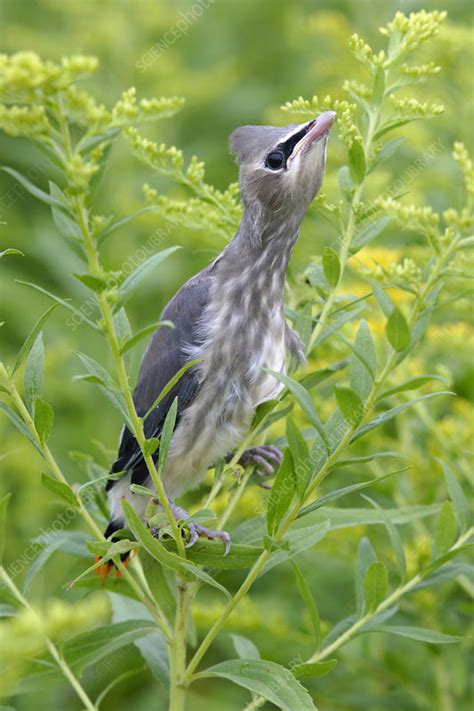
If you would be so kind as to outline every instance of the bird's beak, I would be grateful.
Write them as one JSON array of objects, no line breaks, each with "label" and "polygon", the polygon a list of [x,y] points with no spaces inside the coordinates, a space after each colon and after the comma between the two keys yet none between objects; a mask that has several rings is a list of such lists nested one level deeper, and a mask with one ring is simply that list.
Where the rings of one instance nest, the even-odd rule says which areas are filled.
[{"label": "bird's beak", "polygon": [[333,111],[327,111],[322,114],[308,123],[306,127],[306,132],[296,145],[291,156],[291,162],[299,152],[307,153],[318,140],[327,135],[335,120],[337,114]]}]

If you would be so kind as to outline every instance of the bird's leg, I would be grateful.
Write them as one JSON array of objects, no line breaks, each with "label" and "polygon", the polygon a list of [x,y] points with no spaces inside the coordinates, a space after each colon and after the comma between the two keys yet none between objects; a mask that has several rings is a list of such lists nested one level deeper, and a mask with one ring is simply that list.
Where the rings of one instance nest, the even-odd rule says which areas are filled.
[{"label": "bird's leg", "polygon": [[[244,451],[237,463],[245,468],[252,465],[256,466],[259,474],[263,476],[273,476],[280,465],[283,457],[280,449],[272,445],[258,445],[249,448]],[[228,455],[227,461],[232,460],[232,455]]]},{"label": "bird's leg", "polygon": [[[192,521],[185,524],[189,530],[190,536],[189,540],[184,547],[190,548],[197,542],[200,537],[205,537],[211,540],[216,540],[224,542],[225,549],[224,556],[230,552],[231,542],[230,534],[228,532],[221,530],[213,530]],[[187,511],[170,501],[171,510],[175,519],[178,523],[182,521],[187,522],[190,517]]]}]

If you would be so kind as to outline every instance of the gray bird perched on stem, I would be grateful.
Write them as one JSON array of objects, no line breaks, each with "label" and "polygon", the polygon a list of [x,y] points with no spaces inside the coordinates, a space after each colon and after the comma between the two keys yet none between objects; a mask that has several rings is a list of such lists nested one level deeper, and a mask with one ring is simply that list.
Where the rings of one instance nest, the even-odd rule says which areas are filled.
[{"label": "gray bird perched on stem", "polygon": [[[303,357],[302,343],[284,320],[284,286],[287,267],[306,210],[320,189],[324,175],[327,137],[335,118],[334,112],[327,112],[306,123],[284,126],[245,126],[235,129],[230,138],[230,149],[240,167],[240,187],[244,210],[241,223],[233,239],[212,264],[186,282],[164,309],[162,318],[172,321],[176,328],[156,330],[143,358],[134,397],[137,413],[142,417],[150,410],[163,388],[188,361],[198,360],[144,420],[145,437],[159,437],[167,413],[176,396],[178,406],[176,423],[162,482],[168,497],[172,500],[185,490],[198,485],[208,468],[230,453],[248,432],[257,405],[276,396],[282,385],[265,370],[284,371],[288,351]],[[149,473],[134,436],[126,427],[122,435],[118,457],[112,468],[112,472],[126,472],[119,478],[108,482],[107,488],[112,519],[105,534],[109,536],[125,525],[121,503],[123,496],[143,515],[146,499],[130,492],[130,483],[150,485]],[[253,463],[268,474],[281,462],[281,454],[274,446],[259,446],[247,450],[240,461],[245,467]],[[193,544],[199,535],[222,540],[228,551],[230,539],[226,531],[213,531],[190,521],[188,546]],[[187,513],[173,504],[172,509],[177,519],[186,519]]]}]

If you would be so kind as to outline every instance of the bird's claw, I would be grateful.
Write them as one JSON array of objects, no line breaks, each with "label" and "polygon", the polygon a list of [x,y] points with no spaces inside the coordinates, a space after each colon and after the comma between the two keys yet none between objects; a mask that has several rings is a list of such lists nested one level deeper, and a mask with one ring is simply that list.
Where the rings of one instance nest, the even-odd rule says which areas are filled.
[{"label": "bird's claw", "polygon": [[264,476],[273,476],[280,465],[282,461],[283,456],[280,450],[276,446],[270,445],[258,445],[245,450],[238,462],[241,466],[246,467],[254,465],[258,468],[258,473]]},{"label": "bird's claw", "polygon": [[[191,548],[197,542],[200,537],[205,537],[211,540],[223,541],[225,547],[224,556],[229,553],[231,546],[231,538],[228,532],[221,530],[213,530],[192,521],[186,523],[190,536],[188,541],[185,546],[187,548]],[[171,509],[174,517],[177,522],[182,521],[186,522],[190,517],[187,511],[175,504],[171,503]]]}]

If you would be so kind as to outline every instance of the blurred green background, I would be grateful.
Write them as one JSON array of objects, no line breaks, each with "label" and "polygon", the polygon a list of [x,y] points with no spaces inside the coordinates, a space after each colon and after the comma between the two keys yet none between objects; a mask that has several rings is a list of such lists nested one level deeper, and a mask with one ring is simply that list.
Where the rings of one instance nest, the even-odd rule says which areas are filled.
[{"label": "blurred green background", "polygon": [[[343,98],[342,80],[358,77],[361,70],[347,48],[350,35],[355,31],[377,48],[380,41],[378,31],[398,10],[447,9],[449,19],[425,53],[443,69],[418,95],[445,105],[445,114],[430,122],[417,122],[403,133],[408,137],[397,157],[382,169],[371,186],[374,198],[435,141],[440,141],[443,151],[409,187],[411,200],[428,202],[437,210],[459,205],[460,181],[449,156],[455,139],[472,145],[472,13],[470,0],[374,3],[367,0],[310,1],[216,0],[154,61],[149,51],[194,3],[171,0],[85,0],[80,4],[59,0],[0,0],[1,52],[33,50],[46,59],[81,53],[97,56],[101,67],[89,85],[100,100],[111,105],[128,86],[136,86],[140,96],[183,95],[186,106],[175,118],[147,127],[149,137],[180,147],[188,158],[195,153],[207,163],[207,181],[223,189],[236,178],[236,166],[227,151],[227,135],[243,123],[288,123],[290,118],[278,109],[287,99],[329,94]],[[313,688],[320,708],[334,711],[345,709],[468,709],[468,668],[461,647],[435,649],[408,641],[366,636],[343,651],[343,663]],[[0,172],[0,250],[8,246],[21,249],[26,256],[5,258],[0,265],[1,360],[11,363],[29,329],[48,304],[47,300],[14,280],[32,281],[78,304],[88,299],[88,291],[69,277],[79,266],[57,233],[48,210],[25,193],[15,191],[12,178]],[[472,386],[474,340],[466,302],[455,301],[437,317],[418,356],[429,369],[443,367],[459,397],[447,409],[431,412],[440,422],[436,432],[426,423],[409,417],[392,432],[379,435],[381,448],[397,439],[398,448],[409,450],[416,467],[396,485],[391,483],[381,493],[386,506],[430,502],[444,498],[442,476],[426,471],[426,455],[440,453],[439,431],[454,460],[459,452],[472,448],[472,412],[467,404]],[[51,445],[71,482],[85,479],[72,451],[86,453],[105,466],[110,463],[121,425],[117,415],[91,386],[72,381],[80,368],[74,352],[80,349],[107,363],[102,340],[83,327],[71,330],[59,309],[46,327],[46,399],[55,406],[55,424]],[[40,484],[41,461],[3,417],[0,421],[0,493],[12,492],[8,556],[13,561],[60,510]],[[302,607],[289,570],[283,567],[256,586],[252,602],[246,602],[230,627],[257,640],[264,656],[286,664],[306,645]],[[135,330],[153,321],[174,291],[224,246],[217,235],[180,229],[170,232],[165,245],[180,244],[185,248],[171,258],[130,303],[129,314]],[[324,620],[332,623],[350,613],[354,598],[351,585],[354,550],[362,531],[338,531],[315,552],[301,556]],[[146,181],[167,194],[181,194],[175,186],[154,177],[130,156],[126,145],[118,144],[97,196],[99,211],[119,218],[143,206],[142,185]],[[462,633],[465,605],[449,585],[409,598],[425,625]],[[33,598],[47,609],[54,599],[76,600],[84,594],[78,591],[66,593],[61,586],[81,570],[78,561],[59,553],[34,583]],[[144,670],[110,693],[102,708],[164,709],[161,692]],[[117,269],[161,224],[150,212],[115,234],[107,243],[105,265]],[[45,187],[49,174],[44,159],[22,140],[0,136],[0,163],[12,166]],[[230,711],[244,707],[247,693],[227,684],[213,683],[213,695],[203,682],[193,693],[191,710]],[[326,224],[313,215],[306,223],[293,260],[294,275],[331,240]],[[422,262],[422,247],[394,230],[376,242],[370,255],[381,264],[412,253]],[[91,673],[88,682],[98,693],[116,674],[141,664],[138,651],[131,647]],[[14,699],[14,708],[79,708],[71,692],[61,687]],[[331,199],[343,153],[335,132],[329,143],[325,191]],[[410,530],[413,560],[426,555],[426,532]],[[218,611],[203,604],[195,619],[202,632]],[[336,343],[321,353],[319,365],[341,357]],[[224,636],[215,649],[215,661],[232,651]],[[386,546],[385,533],[377,527],[369,532],[376,546]],[[289,599],[280,606],[282,590]],[[141,354],[134,352],[135,370]],[[229,575],[231,586],[240,580]]]}]

